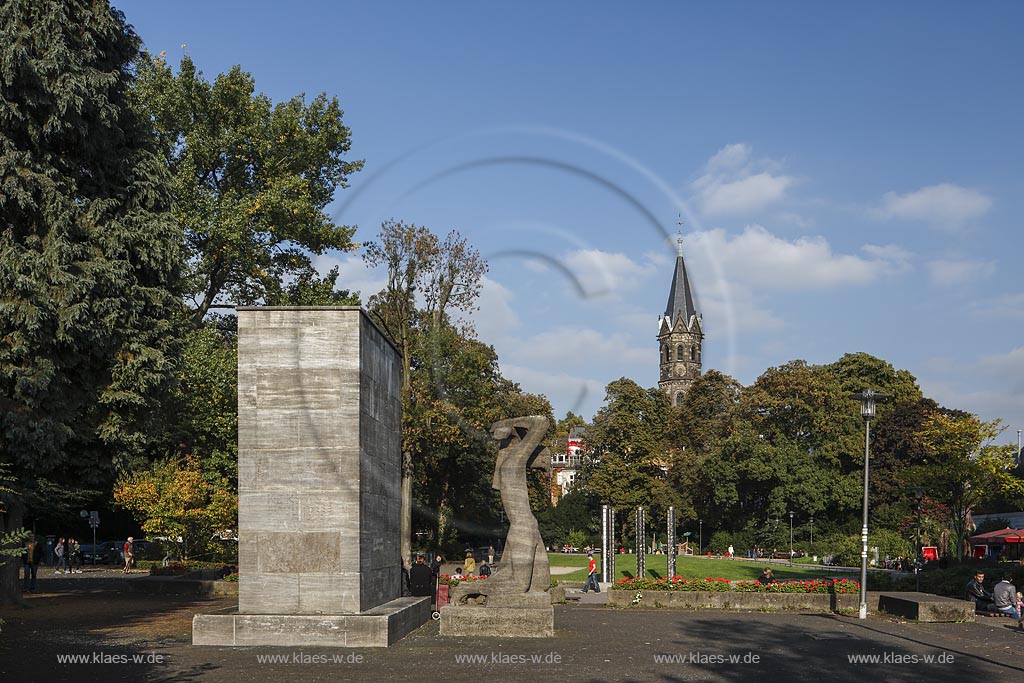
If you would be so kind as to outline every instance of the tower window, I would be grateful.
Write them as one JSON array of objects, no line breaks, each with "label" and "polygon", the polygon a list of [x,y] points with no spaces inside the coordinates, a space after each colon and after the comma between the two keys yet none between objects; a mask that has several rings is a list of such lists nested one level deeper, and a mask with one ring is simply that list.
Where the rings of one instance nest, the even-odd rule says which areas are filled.
[{"label": "tower window", "polygon": [[690,348],[690,360],[692,361],[696,360],[695,347],[696,346],[691,345]]},{"label": "tower window", "polygon": [[675,399],[675,405],[680,407],[683,403],[684,396],[684,392],[679,391],[681,392],[677,392]]},{"label": "tower window", "polygon": [[678,345],[676,351],[676,361],[680,361],[684,360],[684,349],[683,345]]}]

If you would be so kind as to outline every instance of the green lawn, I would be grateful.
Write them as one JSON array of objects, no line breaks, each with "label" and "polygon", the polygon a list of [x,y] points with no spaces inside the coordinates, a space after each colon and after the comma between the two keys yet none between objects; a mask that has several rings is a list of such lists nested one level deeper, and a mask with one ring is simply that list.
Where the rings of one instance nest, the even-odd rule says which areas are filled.
[{"label": "green lawn", "polygon": [[[726,578],[732,580],[752,580],[757,578],[766,564],[753,561],[684,556],[679,556],[676,565],[676,573],[684,578],[701,577]],[[854,576],[822,571],[816,566],[791,566],[781,563],[771,563],[773,573],[779,580],[819,578],[858,578]],[[555,574],[555,579],[571,581],[585,581],[587,574],[588,559],[586,555],[577,554],[549,553],[549,565],[553,567],[564,567],[579,566],[580,570],[567,574]],[[646,571],[649,578],[661,578],[667,574],[667,558],[663,555],[647,555],[645,559]],[[615,562],[616,580],[634,576],[636,561],[634,554],[618,554]],[[595,553],[595,559],[600,567],[600,555]]]}]

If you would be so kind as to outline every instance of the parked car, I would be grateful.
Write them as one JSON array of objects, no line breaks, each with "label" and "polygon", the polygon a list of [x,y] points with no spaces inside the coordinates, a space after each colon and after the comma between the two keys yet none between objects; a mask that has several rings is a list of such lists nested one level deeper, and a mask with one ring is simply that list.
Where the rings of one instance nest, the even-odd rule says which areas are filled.
[{"label": "parked car", "polygon": [[121,546],[115,541],[102,541],[95,544],[89,543],[80,544],[80,548],[83,564],[116,564],[121,562]]},{"label": "parked car", "polygon": [[[160,559],[162,556],[158,544],[144,539],[133,539],[132,546],[132,550],[135,561],[146,559]],[[123,564],[124,560],[124,552],[123,550],[126,540],[122,540],[116,543],[118,562]]]}]

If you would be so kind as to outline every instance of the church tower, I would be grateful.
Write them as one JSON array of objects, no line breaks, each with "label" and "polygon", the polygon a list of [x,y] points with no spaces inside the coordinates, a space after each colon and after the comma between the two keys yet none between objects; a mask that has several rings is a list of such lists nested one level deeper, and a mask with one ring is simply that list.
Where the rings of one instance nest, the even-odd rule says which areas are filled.
[{"label": "church tower", "polygon": [[666,310],[659,320],[658,338],[660,350],[660,377],[659,386],[666,394],[673,405],[681,405],[683,397],[693,382],[701,373],[701,349],[703,337],[701,316],[697,313],[683,257],[681,233],[677,240],[678,252]]}]

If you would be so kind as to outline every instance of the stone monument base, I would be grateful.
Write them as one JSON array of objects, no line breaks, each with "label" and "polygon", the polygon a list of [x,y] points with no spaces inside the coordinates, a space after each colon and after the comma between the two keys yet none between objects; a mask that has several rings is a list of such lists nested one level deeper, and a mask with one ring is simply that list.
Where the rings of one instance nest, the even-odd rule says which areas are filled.
[{"label": "stone monument base", "polygon": [[344,647],[388,647],[430,619],[432,600],[428,597],[402,597],[362,613],[338,615],[272,614],[243,614],[239,613],[196,615],[193,620],[193,645],[237,646]]},{"label": "stone monument base", "polygon": [[465,636],[545,638],[554,636],[554,611],[548,596],[548,605],[541,607],[509,607],[462,605],[441,607],[440,614],[439,634],[443,636],[461,637]]}]

